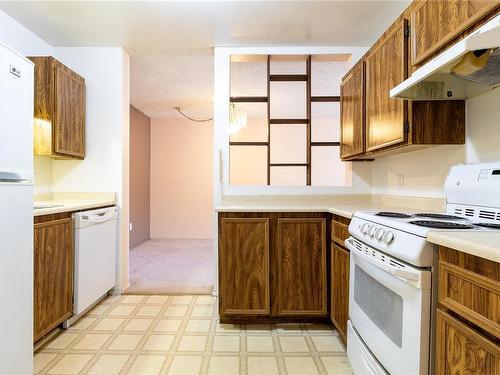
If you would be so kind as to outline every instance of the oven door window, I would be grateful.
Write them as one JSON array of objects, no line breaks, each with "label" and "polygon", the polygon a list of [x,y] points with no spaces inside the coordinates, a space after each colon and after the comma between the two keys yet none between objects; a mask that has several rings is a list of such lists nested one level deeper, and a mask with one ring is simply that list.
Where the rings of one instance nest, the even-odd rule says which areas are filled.
[{"label": "oven door window", "polygon": [[381,331],[396,345],[401,348],[402,346],[403,324],[403,298],[379,282],[357,265],[355,265],[354,298],[355,302]]}]

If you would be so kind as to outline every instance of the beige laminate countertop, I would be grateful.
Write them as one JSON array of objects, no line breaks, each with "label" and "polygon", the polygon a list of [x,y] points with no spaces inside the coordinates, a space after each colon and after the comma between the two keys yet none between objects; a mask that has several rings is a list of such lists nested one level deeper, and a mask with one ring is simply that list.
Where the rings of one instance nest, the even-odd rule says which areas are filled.
[{"label": "beige laminate countertop", "polygon": [[400,210],[408,210],[408,207],[401,207],[387,206],[378,204],[366,203],[358,203],[310,204],[297,204],[294,203],[290,204],[234,204],[224,205],[216,207],[216,212],[326,212],[349,218],[351,218],[355,211],[369,211]]},{"label": "beige laminate countertop", "polygon": [[427,237],[428,241],[438,245],[447,247],[469,254],[494,261],[500,263],[500,231],[474,231],[430,231]]},{"label": "beige laminate countertop", "polygon": [[115,193],[51,193],[53,194],[37,197],[34,198],[34,216],[39,216],[67,212],[78,211],[114,205],[116,204]]}]

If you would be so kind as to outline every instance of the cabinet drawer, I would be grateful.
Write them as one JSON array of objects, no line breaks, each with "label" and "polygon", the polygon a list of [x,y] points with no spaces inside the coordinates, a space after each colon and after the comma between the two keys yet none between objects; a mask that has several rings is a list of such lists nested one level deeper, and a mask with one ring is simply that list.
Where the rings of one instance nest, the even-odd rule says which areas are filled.
[{"label": "cabinet drawer", "polygon": [[497,344],[486,338],[450,315],[438,309],[437,315],[436,360],[436,374],[452,374],[456,375],[475,374],[480,375],[500,374],[500,348]]},{"label": "cabinet drawer", "polygon": [[474,324],[500,339],[500,283],[496,280],[455,264],[449,263],[441,260],[439,264],[439,303]]},{"label": "cabinet drawer", "polygon": [[343,246],[345,241],[349,236],[349,232],[348,230],[349,224],[347,223],[343,223],[334,219],[332,220],[331,239],[331,240]]}]

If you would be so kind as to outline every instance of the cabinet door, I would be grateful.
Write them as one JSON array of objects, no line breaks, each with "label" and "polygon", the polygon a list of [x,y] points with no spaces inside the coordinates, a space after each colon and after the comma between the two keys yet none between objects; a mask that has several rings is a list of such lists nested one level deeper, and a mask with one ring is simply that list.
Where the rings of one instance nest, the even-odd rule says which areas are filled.
[{"label": "cabinet door", "polygon": [[35,341],[49,332],[72,314],[73,282],[73,255],[72,222],[71,218],[64,219],[41,223],[34,226],[34,337]]},{"label": "cabinet door", "polygon": [[54,61],[55,65],[55,119],[53,140],[54,144],[54,152],[58,154],[82,158],[85,156],[85,86],[82,78],[58,62]]},{"label": "cabinet door", "polygon": [[340,88],[341,98],[341,158],[350,157],[364,153],[365,142],[364,131],[364,64],[362,62],[357,65],[343,81]]},{"label": "cabinet door", "polygon": [[429,57],[440,48],[444,46],[454,38],[464,31],[470,26],[495,8],[499,6],[499,1],[477,0],[442,0],[438,1],[432,0],[422,0],[413,9],[410,14],[411,20],[412,64],[418,64]]},{"label": "cabinet door", "polygon": [[500,346],[443,311],[437,309],[436,365],[436,374],[471,375],[483,375],[500,374]]},{"label": "cabinet door", "polygon": [[220,315],[261,315],[270,313],[269,260],[269,218],[222,218],[220,222],[219,237],[219,276],[220,298]]},{"label": "cabinet door", "polygon": [[405,124],[407,120],[407,102],[399,99],[390,98],[390,90],[404,80],[407,74],[407,37],[405,36],[406,20],[402,20],[397,23],[386,36],[382,38],[380,43],[366,58],[366,151],[371,151],[395,144],[405,142],[407,135],[405,129]]},{"label": "cabinet door", "polygon": [[278,287],[279,315],[327,315],[326,257],[326,219],[322,218],[278,218],[277,239],[278,269]]},{"label": "cabinet door", "polygon": [[336,245],[332,244],[331,247],[331,321],[337,329],[341,338],[342,338],[345,344],[347,341],[347,323],[348,317],[349,295],[349,252],[346,250]]}]

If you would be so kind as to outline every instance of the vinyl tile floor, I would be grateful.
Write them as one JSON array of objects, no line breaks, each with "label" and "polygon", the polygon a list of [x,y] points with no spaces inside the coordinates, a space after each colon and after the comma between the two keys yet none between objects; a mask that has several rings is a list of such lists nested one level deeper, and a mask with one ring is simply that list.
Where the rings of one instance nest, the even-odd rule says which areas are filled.
[{"label": "vinyl tile floor", "polygon": [[292,375],[327,374],[343,375],[352,374],[345,350],[338,337],[337,332],[327,325],[315,324],[301,324],[237,325],[219,324],[215,298],[210,296],[125,295],[108,297],[75,324],[44,345],[34,356],[34,366],[36,374],[137,374],[144,375],[153,374],[186,375],[194,374],[223,375],[239,374],[258,375],[288,374]]}]

